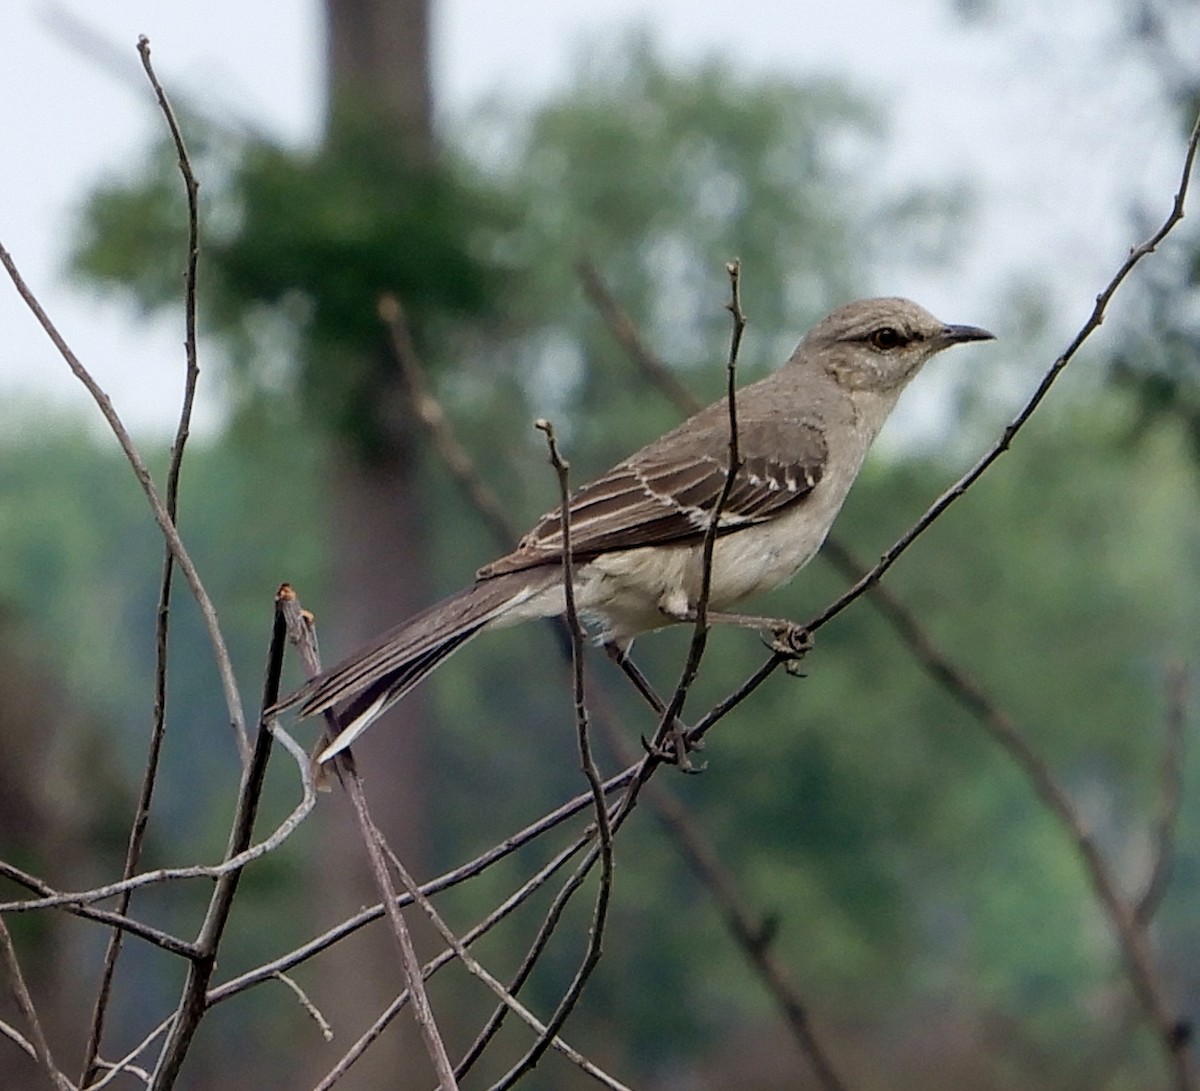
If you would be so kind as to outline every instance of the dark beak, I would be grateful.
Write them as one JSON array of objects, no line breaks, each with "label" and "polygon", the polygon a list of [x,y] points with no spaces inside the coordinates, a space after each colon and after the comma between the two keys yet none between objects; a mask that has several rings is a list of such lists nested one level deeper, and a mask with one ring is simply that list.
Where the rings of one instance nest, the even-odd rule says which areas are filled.
[{"label": "dark beak", "polygon": [[968,325],[946,325],[938,337],[947,345],[976,341],[995,340],[995,335],[985,329]]}]

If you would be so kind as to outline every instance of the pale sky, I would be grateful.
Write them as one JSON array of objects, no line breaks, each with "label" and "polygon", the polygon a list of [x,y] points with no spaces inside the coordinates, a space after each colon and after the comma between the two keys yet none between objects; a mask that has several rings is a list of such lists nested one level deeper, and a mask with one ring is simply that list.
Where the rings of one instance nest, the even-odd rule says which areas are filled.
[{"label": "pale sky", "polygon": [[[649,28],[669,58],[690,59],[718,52],[740,68],[800,77],[836,74],[881,105],[892,131],[877,166],[880,184],[896,189],[931,183],[964,182],[977,192],[978,212],[953,269],[875,268],[861,291],[909,294],[948,320],[979,323],[1003,334],[1005,293],[1019,283],[1037,283],[1053,308],[1053,333],[1062,339],[1086,317],[1092,299],[1134,241],[1127,214],[1137,200],[1165,213],[1177,179],[1183,142],[1147,71],[1113,48],[1122,37],[1113,2],[1062,0],[1055,4],[995,0],[995,16],[969,25],[955,18],[948,0],[843,0],[813,6],[789,0],[741,0],[737,5],[691,0],[443,0],[435,5],[435,93],[441,110],[453,116],[493,91],[529,101],[564,83],[580,50],[634,25]],[[320,8],[297,0],[207,0],[203,5],[150,0],[6,0],[0,8],[0,238],[69,340],[134,427],[166,430],[175,415],[182,372],[182,317],[157,320],[152,330],[119,303],[97,301],[64,281],[62,266],[78,201],[97,178],[130,165],[161,122],[141,81],[135,45],[139,33],[150,37],[156,68],[168,91],[296,142],[314,138],[320,118]],[[0,399],[86,407],[85,397],[3,278],[0,284]],[[102,64],[66,41],[62,12],[92,27],[117,50]],[[200,421],[218,419],[211,400]]]}]

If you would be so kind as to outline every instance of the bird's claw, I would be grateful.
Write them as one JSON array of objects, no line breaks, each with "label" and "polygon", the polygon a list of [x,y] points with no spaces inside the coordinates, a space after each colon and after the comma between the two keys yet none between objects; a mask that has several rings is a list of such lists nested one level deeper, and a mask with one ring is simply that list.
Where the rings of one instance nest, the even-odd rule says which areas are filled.
[{"label": "bird's claw", "polygon": [[804,626],[793,622],[781,622],[770,628],[771,638],[766,644],[775,654],[788,661],[786,668],[790,673],[798,673],[795,669],[803,658],[814,646],[813,636]]}]

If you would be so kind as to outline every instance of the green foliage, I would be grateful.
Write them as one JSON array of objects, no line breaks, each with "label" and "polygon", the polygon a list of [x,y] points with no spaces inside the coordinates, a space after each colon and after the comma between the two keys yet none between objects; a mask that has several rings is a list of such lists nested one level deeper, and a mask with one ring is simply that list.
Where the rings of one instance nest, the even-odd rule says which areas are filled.
[{"label": "green foliage", "polygon": [[[720,390],[719,349],[728,336],[721,307],[728,297],[725,263],[740,256],[754,336],[742,361],[747,376],[777,365],[792,349],[798,332],[835,300],[845,299],[855,275],[855,227],[866,200],[852,176],[851,148],[864,146],[877,137],[873,115],[863,102],[835,83],[745,76],[717,59],[681,71],[668,65],[643,36],[632,36],[583,58],[572,86],[553,101],[516,118],[496,104],[481,114],[461,139],[467,147],[501,144],[505,151],[485,162],[524,203],[520,229],[503,238],[505,258],[524,276],[508,313],[521,323],[501,357],[539,413],[570,427],[573,446],[603,464],[624,453],[635,421],[647,437],[660,430],[674,412],[661,404],[650,406],[629,379],[629,362],[580,290],[576,264],[583,258],[596,265],[651,346],[673,364],[691,370],[702,395]],[[497,357],[493,347],[476,361],[480,386],[495,381]]]},{"label": "green foliage", "polygon": [[[499,270],[481,258],[481,235],[501,229],[508,215],[500,197],[445,156],[436,165],[407,160],[367,117],[349,117],[321,151],[289,150],[264,138],[238,138],[196,121],[195,173],[203,179],[202,314],[205,326],[225,341],[238,368],[244,409],[259,410],[263,397],[291,389],[317,420],[369,456],[383,441],[391,408],[379,393],[390,384],[395,366],[384,351],[377,302],[387,292],[403,300],[420,343],[449,318],[488,312],[497,291]],[[88,201],[73,262],[77,274],[103,287],[119,289],[146,311],[179,304],[181,283],[176,255],[186,251],[186,222],[172,147],[163,140],[152,151],[141,173],[100,186]]]}]

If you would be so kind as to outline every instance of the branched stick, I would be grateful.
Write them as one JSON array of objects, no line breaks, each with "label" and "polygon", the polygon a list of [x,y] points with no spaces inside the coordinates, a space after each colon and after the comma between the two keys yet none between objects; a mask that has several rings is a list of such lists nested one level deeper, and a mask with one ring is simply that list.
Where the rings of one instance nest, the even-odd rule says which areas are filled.
[{"label": "branched stick", "polygon": [[268,837],[216,865],[195,865],[186,867],[157,869],[85,891],[58,892],[42,881],[0,860],[0,874],[42,894],[40,898],[0,903],[0,912],[24,912],[62,908],[81,916],[124,929],[172,953],[195,959],[200,953],[197,947],[116,913],[85,908],[91,903],[120,895],[127,891],[172,881],[199,879],[222,879],[275,849],[292,835],[315,805],[315,794],[306,756],[277,724],[270,728],[271,735],[285,744],[294,757],[301,755],[303,797],[293,810]]},{"label": "branched stick", "polygon": [[[113,928],[119,928],[171,954],[191,959],[196,953],[195,945],[130,917],[80,904],[76,895],[66,894],[57,891],[43,880],[5,861],[0,861],[0,875],[42,896],[34,906],[59,908],[72,915]],[[11,907],[0,912],[13,912],[25,907],[31,903],[6,903]]]},{"label": "branched stick", "polygon": [[466,943],[455,934],[428,899],[420,893],[418,885],[394,854],[389,852],[392,865],[408,890],[412,892],[425,913],[459,960],[472,975],[486,984],[508,1009],[514,1012],[539,1034],[539,1040],[543,1039],[585,1072],[615,1091],[629,1091],[625,1086],[590,1062],[578,1051],[560,1039],[551,1024],[542,1025],[533,1014],[511,995],[498,980],[485,969],[468,951]]},{"label": "branched stick", "polygon": [[1021,430],[1044,399],[1055,382],[1083,345],[1104,321],[1109,303],[1119,288],[1140,261],[1155,251],[1182,219],[1200,138],[1200,116],[1198,114],[1187,143],[1181,177],[1170,211],[1158,229],[1143,243],[1133,248],[1103,290],[1097,295],[1092,312],[1066,348],[1045,373],[1034,392],[994,445],[905,532],[866,574],[803,627],[811,634],[835,617],[879,580],[916,539],[979,479],[983,474],[1010,446],[1017,433]]},{"label": "branched stick", "polygon": [[[188,437],[199,373],[197,353],[196,294],[199,241],[198,185],[175,113],[151,65],[149,41],[143,35],[137,44],[143,65],[173,139],[186,194],[188,229],[188,244],[184,278],[186,372],[181,410],[167,473],[164,503],[168,517],[178,527],[178,491],[184,448]],[[165,726],[170,603],[175,559],[169,546],[165,547],[156,619],[153,717],[145,770],[128,843],[122,878],[132,877],[140,861],[158,769]],[[106,950],[86,1046],[81,1082],[85,1084],[95,1075],[93,1064],[100,1048],[115,967],[122,947],[123,932],[117,928],[111,933]],[[127,891],[121,895],[117,911],[125,915],[133,893]]]},{"label": "branched stick", "polygon": [[[142,1075],[143,1070],[135,1066],[134,1062],[150,1047],[157,1038],[168,1031],[174,1022],[176,1016],[174,1012],[155,1027],[131,1050],[117,1062],[105,1062],[98,1059],[96,1064],[107,1069],[104,1076],[87,1086],[83,1091],[100,1091],[114,1082],[121,1073],[130,1070]],[[151,1077],[147,1074],[143,1076],[143,1083],[149,1084]]]},{"label": "branched stick", "polygon": [[[552,878],[554,874],[592,841],[591,834],[585,834],[561,851],[478,923],[462,935],[460,943],[464,947],[468,947],[502,921]],[[333,1086],[407,1003],[410,994],[405,989],[360,1037],[314,1091],[324,1091]],[[422,967],[422,977],[427,980],[444,965],[458,957],[455,947],[447,947]],[[519,987],[510,986],[503,992],[514,997]],[[455,1073],[460,1080],[463,1075],[461,1062]]]}]

